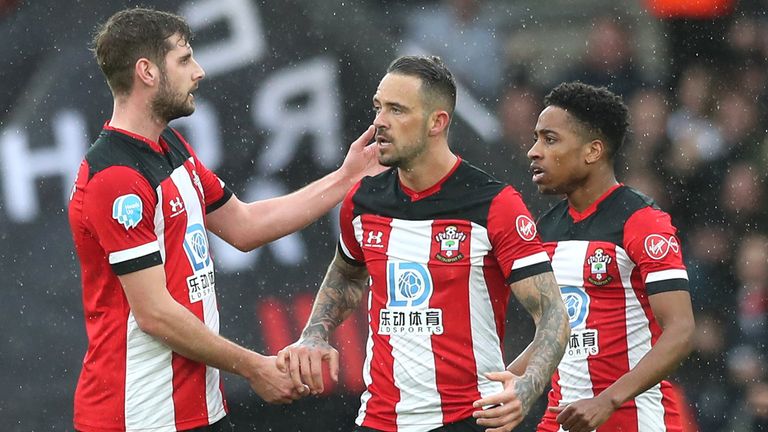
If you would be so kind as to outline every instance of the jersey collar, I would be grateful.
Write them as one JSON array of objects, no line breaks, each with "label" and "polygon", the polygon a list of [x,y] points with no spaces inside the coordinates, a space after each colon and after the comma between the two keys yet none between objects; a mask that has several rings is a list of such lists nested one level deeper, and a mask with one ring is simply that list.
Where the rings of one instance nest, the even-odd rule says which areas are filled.
[{"label": "jersey collar", "polygon": [[454,165],[449,172],[434,185],[422,191],[415,191],[405,186],[400,180],[398,175],[398,182],[401,189],[405,194],[409,196],[412,202],[414,202],[423,199],[436,193],[440,190],[443,184],[458,168],[462,161],[461,157],[457,155],[457,159]]},{"label": "jersey collar", "polygon": [[588,207],[583,211],[579,212],[575,209],[569,205],[568,211],[569,215],[573,218],[574,222],[580,222],[587,218],[596,212],[599,205],[610,195],[617,189],[623,185],[623,183],[619,183],[611,187]]},{"label": "jersey collar", "polygon": [[149,146],[152,150],[158,153],[165,153],[166,149],[166,146],[161,137],[159,143],[151,140],[138,134],[122,129],[114,127],[109,124],[109,120],[107,120],[102,128],[105,130],[115,132],[125,135],[135,140],[145,144]]}]

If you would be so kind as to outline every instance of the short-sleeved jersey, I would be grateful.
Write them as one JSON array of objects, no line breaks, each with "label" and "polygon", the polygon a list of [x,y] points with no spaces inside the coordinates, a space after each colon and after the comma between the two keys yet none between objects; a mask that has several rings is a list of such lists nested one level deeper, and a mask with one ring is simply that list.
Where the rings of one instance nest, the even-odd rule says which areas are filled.
[{"label": "short-sleeved jersey", "polygon": [[397,170],[391,169],[375,177],[365,178],[350,191],[342,204],[340,254],[353,265],[365,265],[371,277],[368,304],[369,330],[363,374],[366,389],[362,396],[357,424],[383,431],[426,431],[472,416],[474,400],[503,390],[501,384],[484,378],[483,373],[504,370],[502,347],[506,309],[510,291],[508,284],[551,270],[549,259],[541,244],[533,221],[520,196],[512,187],[502,184],[468,163],[459,160],[448,175],[430,189],[420,192],[411,191],[399,182]]},{"label": "short-sleeved jersey", "polygon": [[[662,332],[649,305],[649,295],[674,290],[688,290],[688,279],[678,239],[669,215],[660,210],[651,199],[626,186],[616,185],[581,214],[570,208],[565,200],[550,209],[539,221],[538,226],[544,245],[552,260],[552,265],[569,317],[571,335],[563,358],[553,376],[548,405],[556,406],[596,396],[634,367],[656,342]],[[680,417],[673,390],[668,382],[663,381],[620,407],[598,431],[648,432],[655,431],[682,431]],[[556,415],[547,411],[537,430],[549,432],[562,430],[555,420]]]},{"label": "short-sleeved jersey", "polygon": [[214,269],[205,228],[205,214],[224,204],[232,196],[222,182],[197,159],[192,149],[175,129],[165,128],[158,143],[106,125],[79,168],[69,207],[69,219],[81,268],[83,300],[88,346],[75,395],[74,428],[83,431],[172,431],[208,425],[224,417],[227,411],[218,370],[180,356],[139,328],[117,276],[159,265],[164,265],[167,289],[175,300],[188,309],[212,330],[218,332],[219,318],[215,293]]}]

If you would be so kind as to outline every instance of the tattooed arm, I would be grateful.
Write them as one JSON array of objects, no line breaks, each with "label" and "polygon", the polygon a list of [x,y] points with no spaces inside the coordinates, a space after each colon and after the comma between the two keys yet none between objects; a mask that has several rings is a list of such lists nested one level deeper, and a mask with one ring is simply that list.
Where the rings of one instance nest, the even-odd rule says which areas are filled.
[{"label": "tattooed arm", "polygon": [[276,357],[279,370],[288,371],[298,392],[305,384],[309,387],[311,394],[320,394],[324,389],[322,374],[322,361],[328,361],[331,378],[338,381],[338,353],[329,343],[330,334],[346,319],[359,304],[369,280],[369,275],[366,267],[350,265],[337,252],[317,293],[311,314],[299,340],[280,351]]},{"label": "tattooed arm", "polygon": [[536,325],[536,332],[533,340],[526,350],[505,371],[486,374],[487,378],[504,383],[504,390],[497,394],[475,401],[474,407],[494,406],[486,410],[479,410],[474,413],[479,425],[488,427],[487,432],[509,432],[521,422],[548,383],[565,350],[570,331],[567,315],[558,287],[551,272],[547,272],[518,281],[510,286],[516,297],[532,317]]}]

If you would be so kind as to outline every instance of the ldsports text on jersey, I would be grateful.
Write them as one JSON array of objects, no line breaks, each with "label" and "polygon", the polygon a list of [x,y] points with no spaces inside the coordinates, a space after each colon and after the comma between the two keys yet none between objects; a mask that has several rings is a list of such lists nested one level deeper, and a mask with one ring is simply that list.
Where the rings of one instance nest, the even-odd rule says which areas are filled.
[{"label": "ldsports text on jersey", "polygon": [[216,333],[220,327],[215,291],[215,276],[205,228],[205,214],[221,206],[231,195],[220,180],[199,161],[191,148],[176,131],[166,127],[158,143],[106,125],[81,164],[69,208],[69,216],[82,273],[83,299],[88,345],[75,396],[75,428],[81,431],[174,431],[208,425],[226,416],[226,409],[218,370],[180,356],[139,329],[117,276],[163,264],[167,288],[174,299],[189,310]]},{"label": "ldsports text on jersey", "polygon": [[[675,229],[672,225],[669,215],[660,210],[649,198],[626,186],[616,185],[582,213],[576,213],[564,200],[547,212],[539,222],[538,226],[544,245],[551,257],[553,269],[569,316],[571,335],[563,358],[553,377],[548,406],[557,406],[596,396],[634,367],[656,342],[662,332],[650,308],[648,296],[664,291],[688,289],[688,279]],[[670,383],[663,381],[619,408],[598,431],[644,432],[681,431],[682,425]],[[553,432],[561,430],[554,413],[546,412],[538,431]]]},{"label": "ldsports text on jersey", "polygon": [[357,424],[383,431],[426,431],[472,416],[474,401],[502,390],[501,384],[487,380],[483,373],[503,370],[502,346],[506,307],[510,292],[508,284],[552,269],[536,232],[535,225],[518,192],[459,159],[449,174],[431,189],[417,193],[400,184],[396,169],[362,180],[348,195],[342,204],[340,253],[351,264],[367,266],[372,281],[368,300],[369,330],[363,375],[367,388],[363,394]]}]

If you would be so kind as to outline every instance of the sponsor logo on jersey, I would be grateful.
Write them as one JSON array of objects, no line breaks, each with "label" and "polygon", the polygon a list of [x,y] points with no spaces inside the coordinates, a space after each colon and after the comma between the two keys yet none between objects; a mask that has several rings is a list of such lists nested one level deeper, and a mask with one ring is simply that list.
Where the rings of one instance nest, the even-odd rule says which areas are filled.
[{"label": "sponsor logo on jersey", "polygon": [[536,226],[533,220],[529,217],[525,215],[519,215],[516,219],[516,228],[519,235],[522,239],[526,241],[530,241],[534,239],[537,233]]},{"label": "sponsor logo on jersey", "polygon": [[210,272],[196,273],[186,279],[188,290],[190,303],[194,303],[200,301],[209,295],[213,294],[215,290],[215,279],[214,272],[211,268]]},{"label": "sponsor logo on jersey", "polygon": [[613,278],[607,274],[608,265],[613,261],[613,258],[602,249],[598,247],[591,256],[588,257],[586,263],[590,269],[590,274],[587,279],[594,285],[601,286],[608,284]]},{"label": "sponsor logo on jersey", "polygon": [[436,259],[445,263],[453,263],[460,260],[465,256],[459,251],[461,242],[467,238],[466,234],[458,230],[457,226],[448,225],[443,232],[439,233],[435,236],[435,240],[440,244],[440,251],[435,256]]},{"label": "sponsor logo on jersey", "polygon": [[112,217],[127,229],[135,228],[143,218],[143,204],[140,198],[134,194],[128,194],[117,197],[113,203]]},{"label": "sponsor logo on jersey", "polygon": [[426,266],[418,263],[406,262],[389,262],[387,268],[387,285],[388,299],[386,307],[380,310],[379,317],[379,328],[378,333],[386,335],[405,334],[439,335],[443,333],[442,310],[428,307],[433,290],[433,286],[431,276]]},{"label": "sponsor logo on jersey", "polygon": [[169,204],[171,208],[171,213],[170,217],[175,217],[179,215],[185,211],[184,203],[183,202],[180,197],[177,196],[175,199],[169,200]]},{"label": "sponsor logo on jersey", "polygon": [[204,269],[210,265],[211,261],[209,254],[209,248],[206,234],[201,224],[195,224],[188,227],[185,235],[184,246],[186,252],[190,263],[195,271],[199,271]]},{"label": "sponsor logo on jersey", "polygon": [[659,260],[663,258],[671,251],[675,254],[679,253],[680,247],[677,239],[673,236],[665,237],[659,234],[650,234],[645,239],[644,244],[645,250],[649,257],[656,260]]},{"label": "sponsor logo on jersey", "polygon": [[599,353],[598,332],[596,329],[584,329],[586,330],[572,331],[564,355],[567,357],[574,359],[582,359],[586,358],[590,355],[595,355]]},{"label": "sponsor logo on jersey", "polygon": [[570,327],[573,329],[580,326],[585,323],[588,312],[590,298],[582,288],[570,286],[564,286],[560,288],[561,290],[561,294],[568,314]]},{"label": "sponsor logo on jersey", "polygon": [[584,289],[571,286],[565,286],[560,288],[562,297],[565,304],[569,319],[569,323],[572,330],[566,350],[564,355],[570,358],[585,358],[590,355],[594,355],[599,353],[598,335],[598,330],[583,328],[588,314],[590,300]]},{"label": "sponsor logo on jersey", "polygon": [[363,246],[371,248],[383,248],[384,246],[382,243],[383,232],[376,230],[369,230],[365,238],[365,242]]},{"label": "sponsor logo on jersey", "polygon": [[197,302],[214,293],[215,289],[215,279],[214,272],[209,252],[209,245],[207,239],[206,233],[201,224],[195,224],[188,227],[185,236],[184,247],[189,261],[195,273],[186,279],[189,295],[189,299],[191,303]]}]

